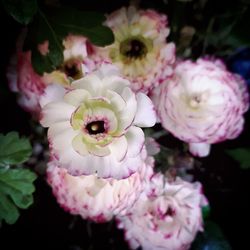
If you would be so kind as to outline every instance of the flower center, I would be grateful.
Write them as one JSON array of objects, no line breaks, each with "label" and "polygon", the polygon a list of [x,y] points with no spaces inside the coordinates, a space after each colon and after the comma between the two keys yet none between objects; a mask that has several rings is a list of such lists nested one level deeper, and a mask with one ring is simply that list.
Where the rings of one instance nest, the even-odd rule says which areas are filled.
[{"label": "flower center", "polygon": [[124,41],[120,44],[120,53],[124,56],[133,59],[141,58],[145,56],[147,52],[147,48],[145,44],[141,41],[137,39],[133,38],[134,39],[128,39]]},{"label": "flower center", "polygon": [[87,130],[90,135],[94,135],[98,134],[103,133],[105,132],[104,121],[92,121],[94,122],[89,122],[91,123],[87,124],[86,128]]},{"label": "flower center", "polygon": [[79,79],[84,76],[83,75],[81,68],[80,62],[79,62],[76,60],[69,60],[65,62],[62,67],[62,71],[66,73],[65,74],[69,77],[73,78],[75,80]]}]

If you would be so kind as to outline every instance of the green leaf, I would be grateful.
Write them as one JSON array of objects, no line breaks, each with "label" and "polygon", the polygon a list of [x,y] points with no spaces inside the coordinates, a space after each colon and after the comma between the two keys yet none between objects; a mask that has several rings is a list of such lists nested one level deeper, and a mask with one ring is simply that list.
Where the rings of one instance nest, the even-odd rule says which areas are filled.
[{"label": "green leaf", "polygon": [[199,233],[196,238],[192,245],[191,250],[230,250],[232,249],[228,242],[225,238],[219,226],[213,222],[208,220],[205,224],[204,232],[203,233]]},{"label": "green leaf", "polygon": [[[54,70],[63,63],[63,51],[62,40],[57,34],[45,15],[40,10],[37,15],[36,15],[32,24],[29,28],[24,45],[24,50],[32,50],[32,64],[36,72],[41,75],[45,72],[50,72]],[[38,45],[43,43],[48,40],[49,45],[48,49],[48,53],[46,55],[42,55],[38,50]]]},{"label": "green leaf", "polygon": [[31,154],[32,150],[31,146],[28,139],[24,138],[19,138],[18,133],[16,132],[11,132],[5,135],[1,134],[0,135],[0,166],[12,165],[13,164],[19,164],[24,162],[27,161]]},{"label": "green leaf", "polygon": [[38,8],[36,0],[2,0],[3,5],[7,13],[12,16],[15,20],[22,24],[26,25],[31,22],[31,21],[33,17],[37,11]]},{"label": "green leaf", "polygon": [[246,169],[250,168],[250,148],[239,148],[237,149],[229,150],[225,151],[235,160],[239,162],[241,168]]},{"label": "green leaf", "polygon": [[[105,46],[110,44],[114,42],[114,37],[113,33],[110,28],[102,25],[105,20],[105,16],[103,14],[96,12],[88,12],[71,9],[65,9],[61,9],[51,10],[46,12],[48,17],[48,18],[58,34],[63,37],[67,36],[69,33],[78,35],[82,35],[88,37],[90,41],[94,44],[98,46]],[[53,10],[53,14],[51,13]]]},{"label": "green leaf", "polygon": [[18,168],[20,169],[14,169],[0,168],[0,223],[3,219],[9,224],[15,223],[19,216],[19,212],[17,208],[27,209],[33,202],[33,198],[32,193],[36,190],[33,183],[36,178],[36,175],[28,169]]}]

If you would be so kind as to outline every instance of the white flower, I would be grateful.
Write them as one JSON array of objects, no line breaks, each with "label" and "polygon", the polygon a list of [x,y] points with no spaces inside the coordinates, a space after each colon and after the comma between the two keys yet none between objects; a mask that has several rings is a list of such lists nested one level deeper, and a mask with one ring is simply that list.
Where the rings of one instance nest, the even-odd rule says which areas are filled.
[{"label": "white flower", "polygon": [[125,8],[124,7],[110,14],[107,18],[106,25],[112,29],[115,37],[115,42],[111,45],[99,50],[99,52],[96,52],[97,56],[101,53],[104,58],[109,61],[118,66],[124,76],[132,82],[132,88],[136,91],[140,90],[146,93],[151,89],[164,81],[168,76],[172,74],[172,65],[175,60],[175,47],[173,43],[166,43],[166,38],[169,34],[169,29],[167,25],[167,16],[160,14],[153,10],[137,10],[133,7]]},{"label": "white flower", "polygon": [[[78,79],[90,72],[95,68],[94,62],[90,59],[86,60],[87,54],[87,42],[86,37],[69,35],[63,40],[64,52],[63,50],[64,60],[63,64],[58,67],[58,69],[50,73],[45,72],[42,76],[36,73],[33,68],[31,62],[31,51],[23,52],[20,44],[18,45],[17,58],[18,59],[12,58],[7,71],[7,76],[11,90],[19,94],[19,104],[26,110],[39,117],[40,109],[39,100],[45,89],[49,84],[56,83],[65,86],[69,85],[72,79]],[[43,43],[38,45],[38,49],[42,55],[46,55],[49,51],[49,44],[47,40]],[[19,40],[22,40],[22,36]],[[17,43],[23,43],[20,41]]]},{"label": "white flower", "polygon": [[125,230],[125,237],[132,249],[136,249],[140,246],[145,250],[182,250],[189,249],[190,245],[194,239],[198,231],[202,229],[202,217],[201,206],[203,205],[204,197],[201,192],[201,187],[200,183],[196,183],[192,184],[178,179],[175,182],[169,183],[167,181],[162,175],[158,174],[151,180],[151,192],[147,194],[144,192],[134,205],[129,214],[118,217],[118,227]]},{"label": "white flower", "polygon": [[199,59],[197,62],[185,61],[178,63],[175,70],[175,76],[169,81],[164,83],[160,88],[156,90],[154,98],[160,120],[164,128],[171,132],[175,136],[181,140],[189,143],[191,153],[198,156],[208,156],[210,149],[210,144],[236,138],[242,130],[244,121],[243,114],[248,108],[248,94],[245,82],[238,76],[228,72],[221,61]]},{"label": "white flower", "polygon": [[145,95],[141,93],[136,94],[131,90],[129,81],[124,79],[119,76],[116,68],[107,64],[102,66],[99,70],[79,80],[72,82],[71,89],[67,91],[58,85],[48,87],[45,94],[41,100],[42,111],[41,124],[45,127],[49,127],[48,134],[51,150],[54,157],[59,160],[59,165],[67,169],[70,175],[87,175],[97,173],[98,177],[107,178],[111,177],[119,179],[128,177],[138,169],[141,164],[140,153],[144,143],[144,133],[140,127],[149,127],[154,125],[156,120],[154,108],[150,99]]},{"label": "white flower", "polygon": [[[99,178],[95,175],[83,176],[70,176],[65,169],[58,167],[56,162],[50,162],[47,172],[47,179],[59,204],[67,211],[73,214],[79,215],[86,220],[87,218],[98,222],[104,222],[110,220],[113,216],[119,214],[124,216],[138,198],[144,187],[145,179],[147,179],[151,176],[147,173],[152,173],[152,166],[150,161],[147,161],[147,163],[143,163],[138,172],[135,173],[126,179],[118,180],[112,178],[106,179]],[[145,158],[145,155],[141,157]]]}]

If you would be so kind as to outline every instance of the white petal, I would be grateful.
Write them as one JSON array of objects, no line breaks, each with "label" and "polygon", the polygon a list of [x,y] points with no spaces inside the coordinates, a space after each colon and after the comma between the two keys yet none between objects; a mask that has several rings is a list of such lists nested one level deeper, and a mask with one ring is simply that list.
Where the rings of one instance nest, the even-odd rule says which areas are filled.
[{"label": "white petal", "polygon": [[205,157],[209,155],[210,151],[210,144],[202,143],[189,143],[189,151],[195,156],[201,157]]},{"label": "white petal", "polygon": [[135,96],[135,95],[130,88],[125,88],[122,94],[122,96],[126,103],[126,107],[125,108],[120,114],[121,126],[121,130],[125,129],[131,125],[135,117],[136,112],[137,108],[137,102]]},{"label": "white petal", "polygon": [[66,102],[77,107],[83,102],[91,97],[90,93],[84,89],[76,89],[71,91],[66,94],[65,93],[64,99]]},{"label": "white petal", "polygon": [[118,138],[117,138],[110,144],[108,146],[111,152],[111,154],[113,154],[118,161],[122,161],[125,157],[127,153],[128,147],[127,139],[123,136]]},{"label": "white petal", "polygon": [[72,145],[75,151],[81,155],[84,156],[88,154],[88,151],[86,146],[84,142],[83,141],[81,134],[77,134],[79,135],[75,136],[72,142]]},{"label": "white petal", "polygon": [[55,123],[65,121],[69,121],[73,112],[75,111],[75,107],[69,104],[62,102],[53,102],[44,106],[43,110],[42,110],[40,123],[45,127],[48,127]]},{"label": "white petal", "polygon": [[94,96],[99,96],[102,90],[102,85],[103,87],[102,81],[94,74],[89,74],[83,78],[76,81],[75,81],[71,84],[73,88],[84,89],[88,91]]},{"label": "white petal", "polygon": [[139,93],[136,95],[137,101],[137,110],[134,122],[135,125],[142,127],[151,127],[155,125],[156,121],[156,113],[152,102],[150,98],[144,94],[143,93]]},{"label": "white petal", "polygon": [[126,105],[125,101],[124,100],[120,95],[115,92],[111,90],[108,90],[106,96],[110,101],[112,106],[116,107],[115,108],[115,110],[119,111],[124,109]]},{"label": "white petal", "polygon": [[128,144],[128,151],[127,155],[130,157],[134,157],[138,155],[141,151],[144,144],[145,139],[144,134],[141,128],[133,126],[129,128],[125,136],[126,136]]},{"label": "white petal", "polygon": [[40,98],[40,104],[42,108],[47,104],[51,102],[55,102],[60,101],[62,100],[64,95],[66,91],[61,85],[55,84],[51,84],[47,86],[44,93]]},{"label": "white petal", "polygon": [[59,153],[59,157],[63,156],[64,152],[72,148],[72,143],[73,139],[79,132],[73,130],[70,124],[70,122],[66,121],[68,122],[61,122],[54,124],[49,128],[48,133],[48,137],[50,144],[50,145],[55,151]]},{"label": "white petal", "polygon": [[103,81],[103,86],[107,89],[112,90],[118,93],[119,94],[121,94],[124,88],[130,86],[130,82],[126,79],[123,78],[119,76],[114,75],[112,76],[108,76],[104,77],[102,81]]},{"label": "white petal", "polygon": [[100,157],[102,157],[106,156],[110,154],[110,151],[108,147],[107,146],[103,147],[96,145],[87,145],[87,148],[90,154]]}]

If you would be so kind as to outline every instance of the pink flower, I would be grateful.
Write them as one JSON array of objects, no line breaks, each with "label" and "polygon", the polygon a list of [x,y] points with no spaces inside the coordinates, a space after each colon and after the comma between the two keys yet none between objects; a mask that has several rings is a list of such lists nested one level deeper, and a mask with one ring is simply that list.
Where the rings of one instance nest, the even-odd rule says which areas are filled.
[{"label": "pink flower", "polygon": [[[73,214],[79,215],[85,219],[90,219],[99,222],[104,222],[110,220],[113,216],[118,214],[125,215],[127,212],[138,198],[144,187],[145,179],[149,178],[152,171],[152,165],[149,164],[154,163],[148,159],[147,163],[143,163],[138,172],[135,173],[126,179],[118,180],[112,178],[104,179],[100,178],[95,175],[83,176],[70,176],[65,169],[58,167],[56,162],[50,162],[47,172],[47,179],[59,204],[67,211]],[[145,151],[141,157],[145,158]]]},{"label": "pink flower", "polygon": [[159,117],[163,127],[179,139],[189,143],[189,148],[192,154],[199,156],[208,156],[210,149],[210,144],[220,142],[229,139],[234,139],[242,132],[244,120],[243,115],[247,110],[249,105],[248,93],[245,82],[238,76],[227,71],[223,63],[218,60],[199,59],[197,62],[185,61],[178,63],[175,70],[175,74],[171,80],[167,81],[156,90],[153,98],[156,105]]},{"label": "pink flower", "polygon": [[[7,76],[11,90],[18,93],[19,95],[18,103],[26,110],[30,112],[38,118],[41,108],[39,102],[41,96],[48,85],[54,83],[66,86],[70,85],[71,79],[78,79],[90,72],[95,68],[95,64],[91,59],[86,60],[87,54],[87,47],[86,43],[87,41],[85,37],[70,35],[63,40],[64,52],[63,50],[64,58],[64,63],[55,70],[50,73],[45,72],[42,76],[36,73],[32,66],[31,59],[31,51],[23,52],[21,46],[22,42],[18,41],[17,59],[13,57],[7,70]],[[49,53],[49,41],[45,41],[38,45],[38,49],[43,56]],[[19,40],[23,40],[22,36]]]},{"label": "pink flower", "polygon": [[150,189],[147,189],[147,193],[143,193],[134,205],[129,214],[122,216],[118,216],[118,227],[125,230],[125,237],[132,249],[136,249],[140,246],[145,250],[182,250],[189,249],[190,245],[194,239],[198,231],[202,230],[202,214],[201,207],[203,204],[205,198],[201,192],[201,187],[200,183],[191,184],[180,179],[170,183],[160,174],[156,174],[152,179],[150,185],[151,185]]},{"label": "pink flower", "polygon": [[173,43],[166,43],[166,38],[169,34],[167,16],[160,14],[153,10],[136,10],[135,7],[130,6],[129,8],[122,8],[110,14],[107,18],[106,25],[112,29],[115,37],[115,42],[111,45],[100,49],[95,53],[96,57],[100,56],[105,60],[110,62],[118,66],[124,76],[132,82],[132,87],[134,91],[142,91],[146,93],[163,82],[166,78],[172,74],[172,66],[175,61],[175,47]]}]

